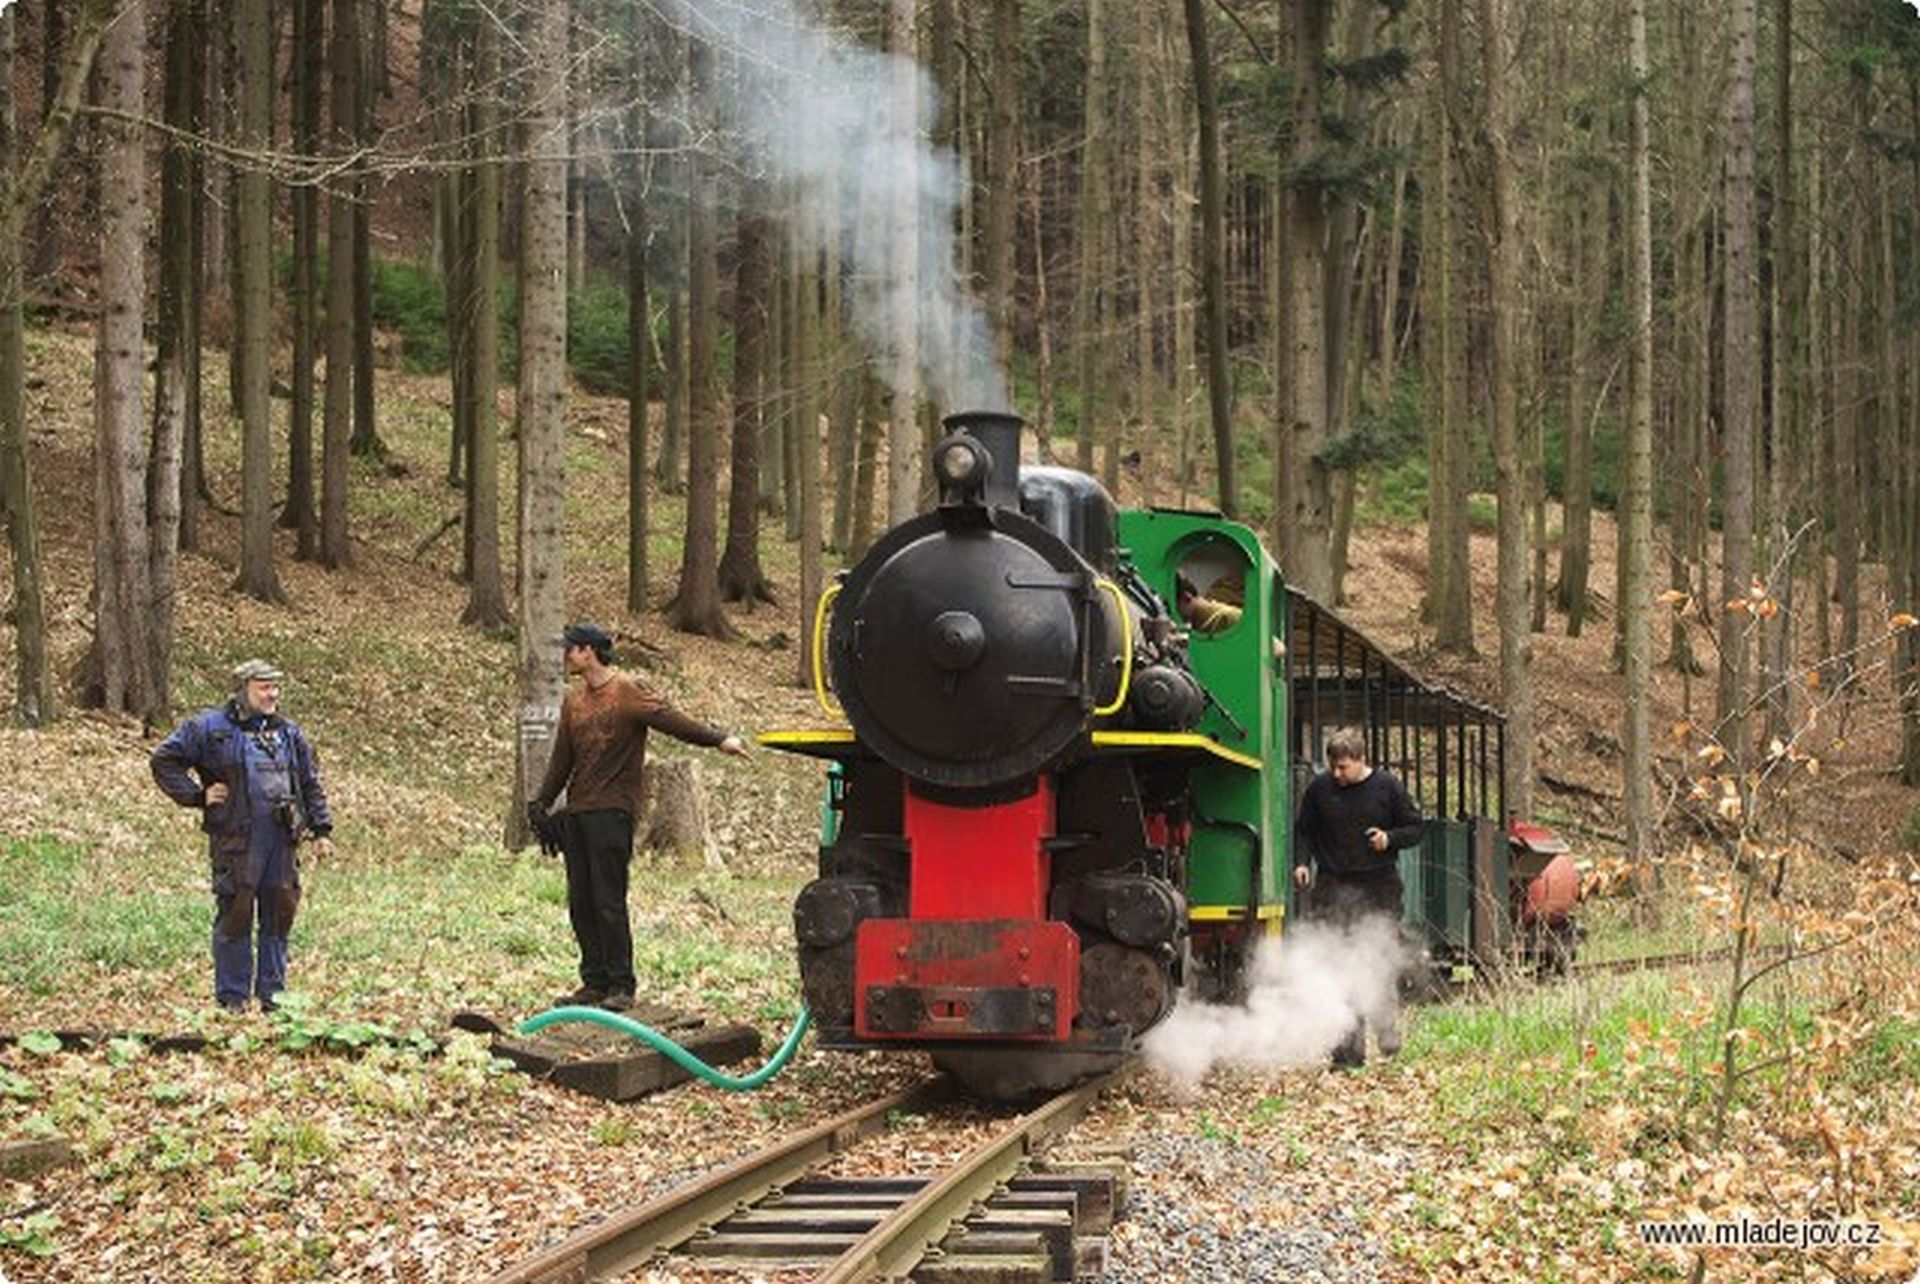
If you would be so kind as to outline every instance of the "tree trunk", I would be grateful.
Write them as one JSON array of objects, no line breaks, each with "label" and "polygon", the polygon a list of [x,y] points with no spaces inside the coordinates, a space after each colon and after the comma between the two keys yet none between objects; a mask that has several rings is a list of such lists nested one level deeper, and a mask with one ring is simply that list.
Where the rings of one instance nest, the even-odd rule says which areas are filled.
[{"label": "tree trunk", "polygon": [[1321,93],[1331,11],[1325,0],[1292,0],[1290,6],[1292,94],[1290,174],[1299,175],[1288,183],[1286,240],[1282,251],[1281,292],[1285,312],[1285,359],[1277,373],[1284,386],[1275,457],[1276,546],[1290,582],[1316,599],[1331,604],[1333,591],[1332,536],[1334,501],[1333,479],[1323,457],[1331,439],[1327,344],[1329,315],[1327,246],[1330,226],[1326,189],[1304,177],[1322,149]]},{"label": "tree trunk", "polygon": [[775,600],[759,558],[760,510],[758,499],[761,447],[762,379],[767,365],[768,299],[773,294],[770,240],[773,233],[764,210],[763,189],[749,183],[741,195],[736,247],[735,332],[732,442],[727,543],[716,571],[722,600],[749,603]]},{"label": "tree trunk", "polygon": [[1042,211],[1042,191],[1046,170],[1043,162],[1036,162],[1034,180],[1030,195],[1031,219],[1033,228],[1036,404],[1034,422],[1037,455],[1041,464],[1052,462],[1051,437],[1056,416],[1055,375],[1045,227]]},{"label": "tree trunk", "polygon": [[640,846],[645,850],[681,855],[699,853],[706,868],[722,867],[712,843],[707,804],[698,761],[676,757],[651,764],[645,773],[646,815]]},{"label": "tree trunk", "polygon": [[798,596],[799,619],[797,633],[798,684],[805,688],[811,680],[812,611],[822,592],[824,579],[817,363],[815,358],[820,278],[817,251],[795,238],[794,288],[789,331],[792,372],[788,382],[793,390],[800,533],[800,584]]},{"label": "tree trunk", "polygon": [[[156,702],[163,709],[171,706],[171,642],[174,634],[177,564],[180,549],[181,461],[194,365],[191,352],[197,283],[192,248],[194,187],[190,149],[176,139],[168,142],[162,156],[160,251],[160,321],[156,344],[152,449],[148,463],[146,500],[149,519],[150,578],[155,605],[150,646]],[[197,64],[198,43],[204,34],[197,0],[177,0],[168,11],[165,50],[164,110],[169,124],[191,134],[203,85]]]},{"label": "tree trunk", "polygon": [[[69,42],[66,4],[56,0],[48,0],[43,5],[43,26],[41,48],[41,94],[40,119],[42,124],[55,118],[59,108],[59,93]],[[25,252],[32,254],[25,269],[28,279],[44,279],[53,275],[58,267],[60,245],[59,238],[58,193],[31,202],[31,232],[27,235]],[[17,109],[12,127],[18,133]],[[5,83],[15,84],[14,75],[8,75]],[[95,0],[94,9],[102,8],[102,0]]]},{"label": "tree trunk", "polygon": [[[712,229],[717,213],[712,195],[711,161],[698,153],[689,159],[689,263],[688,452],[685,535],[679,588],[669,617],[674,628],[717,637],[731,636],[733,631],[722,610],[718,582],[717,493],[718,444],[721,432],[715,396],[716,256]],[[688,54],[695,97],[707,91],[709,54],[701,44],[691,42]]]},{"label": "tree trunk", "polygon": [[[205,164],[199,148],[181,148],[184,171],[183,185],[190,196],[184,205],[185,219],[179,234],[187,242],[183,254],[189,281],[190,303],[182,317],[181,342],[183,401],[180,429],[180,465],[176,499],[173,505],[178,514],[178,551],[194,551],[200,547],[203,498],[207,490],[202,455],[201,388],[203,284],[205,277],[202,254],[205,213]],[[168,112],[180,116],[176,123],[190,134],[204,133],[206,117],[207,72],[206,44],[208,33],[206,0],[196,0],[176,16],[188,28],[179,34],[187,49],[181,54],[183,83],[177,102],[169,100]]]},{"label": "tree trunk", "polygon": [[108,25],[100,49],[96,99],[107,115],[100,123],[101,253],[95,384],[95,636],[84,685],[91,702],[111,712],[127,712],[153,723],[165,715],[153,685],[148,511],[146,503],[145,380],[144,346],[146,187],[144,144],[145,14],[143,0],[127,0]]},{"label": "tree trunk", "polygon": [[1104,0],[1087,0],[1087,62],[1082,89],[1083,121],[1079,172],[1080,184],[1075,252],[1077,264],[1074,313],[1078,406],[1076,418],[1075,466],[1085,473],[1096,468],[1096,444],[1104,431],[1101,385],[1105,377],[1105,346],[1104,257],[1108,196],[1106,125],[1107,121],[1107,38]]},{"label": "tree trunk", "polygon": [[[646,162],[640,152],[647,140],[647,111],[645,98],[636,92],[628,107],[626,121],[629,146],[636,150],[626,161],[626,260],[628,295],[628,441],[627,502],[628,549],[627,610],[638,616],[648,609],[648,467],[651,345],[650,340],[650,307],[646,256],[649,231],[647,216]],[[628,33],[630,69],[635,87],[646,85],[647,62],[641,13],[635,8]]]},{"label": "tree trunk", "polygon": [[[329,198],[326,330],[326,379],[323,418],[320,563],[333,570],[353,565],[353,555],[348,534],[349,449],[353,429],[354,305],[354,198],[351,177],[340,175]],[[330,46],[332,144],[338,153],[347,154],[354,147],[358,59],[357,0],[332,0],[333,25]]]},{"label": "tree trunk", "polygon": [[761,306],[766,320],[760,355],[760,376],[757,386],[760,428],[756,502],[761,513],[769,517],[782,516],[791,508],[785,502],[788,469],[787,452],[789,438],[785,422],[788,410],[787,391],[780,385],[786,370],[785,344],[790,287],[784,267],[786,237],[782,229],[770,222],[766,229],[767,278]]},{"label": "tree trunk", "polygon": [[[475,161],[463,185],[471,191],[471,231],[464,303],[468,478],[467,533],[469,596],[461,622],[485,630],[503,629],[515,618],[505,597],[500,539],[498,398],[500,321],[498,297],[501,169],[498,133],[499,105],[487,88],[499,82],[501,72],[500,33],[495,23],[486,19],[473,23],[472,73],[474,86],[472,148]],[[539,484],[556,489],[556,509],[564,494],[564,475],[548,479],[543,472]]]},{"label": "tree trunk", "polygon": [[443,56],[444,101],[458,105],[442,129],[463,163],[436,183],[446,189],[443,208],[444,280],[452,402],[446,486],[462,493],[462,548],[458,580],[471,586],[474,565],[475,501],[469,478],[476,412],[472,381],[479,162],[484,146],[476,136],[480,108],[470,87],[477,82],[477,44],[480,24],[445,0],[427,11],[437,28],[422,38],[437,45]]},{"label": "tree trunk", "polygon": [[1461,158],[1450,115],[1462,97],[1459,0],[1442,0],[1440,41],[1440,95],[1445,111],[1435,114],[1436,166],[1438,171],[1436,325],[1439,332],[1439,449],[1433,453],[1440,484],[1429,493],[1440,495],[1437,563],[1445,569],[1436,577],[1435,638],[1437,647],[1466,655],[1474,652],[1470,542],[1471,534],[1469,496],[1471,454],[1466,391],[1466,310],[1456,266],[1461,237],[1456,229],[1457,199],[1454,184]]},{"label": "tree trunk", "polygon": [[852,356],[854,349],[841,328],[840,262],[837,245],[825,246],[822,275],[823,302],[814,350],[834,374],[821,376],[832,389],[828,412],[827,463],[833,486],[833,505],[827,546],[835,553],[847,553],[852,541],[855,460],[857,456],[861,400],[864,388],[862,373]]},{"label": "tree trunk", "polygon": [[1789,715],[1793,704],[1789,672],[1796,617],[1795,569],[1802,561],[1796,546],[1792,477],[1804,467],[1800,461],[1789,462],[1799,450],[1796,419],[1798,398],[1797,321],[1805,309],[1798,290],[1798,257],[1794,249],[1796,197],[1792,190],[1792,98],[1793,0],[1779,0],[1775,23],[1775,157],[1772,198],[1773,228],[1770,247],[1772,291],[1770,351],[1772,360],[1769,438],[1769,524],[1771,557],[1780,572],[1771,586],[1783,609],[1764,624],[1765,640],[1762,687],[1766,694],[1769,739],[1790,737]]},{"label": "tree trunk", "polygon": [[1021,82],[1019,0],[990,0],[991,50],[994,84],[988,164],[989,184],[985,247],[987,307],[993,333],[997,366],[1004,371],[1012,370],[1015,284],[1015,221],[1018,194],[1017,151],[1020,111],[1018,88]]},{"label": "tree trunk", "polygon": [[[1859,586],[1862,532],[1859,508],[1863,491],[1860,476],[1860,398],[1856,373],[1865,365],[1859,299],[1845,288],[1836,288],[1831,304],[1835,318],[1835,339],[1832,346],[1834,439],[1832,468],[1835,560],[1834,594],[1839,608],[1838,654],[1832,667],[1834,691],[1844,690],[1852,686],[1860,640]],[[1855,183],[1851,199],[1837,202],[1842,218],[1842,259],[1835,266],[1839,282],[1861,280],[1864,271],[1865,241],[1861,225],[1864,214]],[[1863,104],[1855,113],[1862,134],[1868,125]]]},{"label": "tree trunk", "polygon": [[[686,453],[686,424],[688,413],[688,288],[681,286],[670,291],[666,303],[666,323],[664,347],[666,386],[662,437],[654,468],[654,478],[663,494],[677,495],[684,494],[685,482],[681,462]],[[687,260],[686,219],[683,213],[674,218],[673,224],[683,230],[673,235],[673,254],[681,261]]]},{"label": "tree trunk", "polygon": [[1422,176],[1419,289],[1421,381],[1427,473],[1426,538],[1428,572],[1422,608],[1424,620],[1437,627],[1448,592],[1448,527],[1457,500],[1446,483],[1451,381],[1449,365],[1453,352],[1451,321],[1452,260],[1447,239],[1451,232],[1448,134],[1443,102],[1437,99],[1427,115],[1433,142],[1423,150],[1428,164]]},{"label": "tree trunk", "polygon": [[1756,418],[1754,264],[1754,114],[1753,83],[1757,14],[1755,0],[1730,0],[1731,61],[1725,112],[1727,149],[1725,176],[1725,319],[1722,351],[1725,410],[1723,429],[1723,575],[1719,616],[1720,657],[1717,708],[1722,743],[1736,767],[1746,764],[1745,718],[1750,666],[1749,637],[1757,616],[1729,607],[1732,602],[1750,603],[1748,591],[1753,574],[1753,441]]},{"label": "tree trunk", "polygon": [[1567,617],[1567,636],[1579,637],[1585,619],[1591,558],[1593,440],[1608,381],[1596,378],[1596,324],[1604,313],[1611,248],[1608,242],[1607,184],[1601,179],[1585,182],[1573,215],[1575,273],[1565,455],[1563,536],[1556,604]]},{"label": "tree trunk", "polygon": [[519,459],[518,738],[515,789],[506,819],[506,845],[517,851],[528,839],[524,804],[538,787],[550,755],[564,686],[558,639],[566,612],[564,499],[567,301],[565,276],[567,148],[564,107],[567,100],[569,4],[556,2],[531,9],[524,36],[533,89],[523,104],[526,150],[520,245],[520,354],[516,401]]},{"label": "tree trunk", "polygon": [[1208,9],[1203,0],[1183,0],[1193,77],[1199,139],[1202,304],[1207,338],[1209,403],[1215,447],[1219,502],[1223,514],[1233,519],[1239,512],[1228,364],[1227,302],[1225,297],[1224,224],[1218,113],[1207,24]]},{"label": "tree trunk", "polygon": [[1515,365],[1519,342],[1518,283],[1521,247],[1512,180],[1506,101],[1507,48],[1503,0],[1480,0],[1489,189],[1487,241],[1490,324],[1489,388],[1498,506],[1497,614],[1501,637],[1500,668],[1502,693],[1508,715],[1503,800],[1508,814],[1532,815],[1533,759],[1533,696],[1527,611],[1528,597],[1524,491],[1525,470],[1518,433]]},{"label": "tree trunk", "polygon": [[[1159,387],[1158,336],[1163,256],[1163,202],[1160,195],[1162,164],[1165,158],[1155,80],[1166,75],[1156,56],[1160,5],[1140,6],[1137,15],[1133,112],[1137,141],[1129,151],[1135,168],[1135,305],[1134,309],[1135,393],[1130,423],[1135,447],[1131,455],[1141,463],[1136,476],[1144,483],[1152,471],[1144,459],[1158,434],[1157,406]],[[1118,466],[1128,456],[1108,460],[1117,480]],[[1117,486],[1112,490],[1117,501],[1120,497]]]},{"label": "tree trunk", "polygon": [[[891,296],[895,302],[892,324],[893,350],[888,377],[893,389],[892,416],[888,436],[888,524],[897,526],[920,509],[921,435],[916,416],[919,354],[918,279],[921,269],[940,271],[944,265],[919,263],[917,248],[921,211],[914,205],[912,185],[899,185],[899,192],[884,217],[890,230]],[[888,92],[892,118],[903,123],[895,128],[913,130],[918,117],[914,35],[916,0],[888,0],[888,49],[893,58]]]},{"label": "tree trunk", "polygon": [[851,542],[848,552],[850,560],[858,560],[872,542],[874,534],[874,511],[880,448],[887,412],[886,388],[869,366],[865,373],[859,442],[855,460],[854,519]]},{"label": "tree trunk", "polygon": [[[377,430],[375,394],[372,301],[372,258],[370,234],[371,208],[364,171],[356,165],[350,179],[353,198],[353,333],[354,337],[353,426],[350,448],[352,454],[384,461],[389,453]],[[369,148],[375,140],[372,104],[377,75],[374,56],[385,49],[378,24],[361,24],[368,35],[361,39],[355,77],[353,112],[355,140],[360,147]]]},{"label": "tree trunk", "polygon": [[[230,39],[233,26],[233,0],[209,0],[209,38],[205,46],[209,94],[208,131],[217,139],[231,144],[235,139],[233,79],[235,58]],[[230,300],[231,260],[227,227],[234,203],[220,198],[232,196],[233,165],[227,159],[215,159],[210,187],[217,194],[212,215],[203,220],[201,299],[213,310]],[[237,346],[231,343],[231,316],[212,316],[216,344],[224,340],[237,361]]]},{"label": "tree trunk", "polygon": [[1816,130],[1813,146],[1808,149],[1808,242],[1806,263],[1808,354],[1808,440],[1813,456],[1807,469],[1815,491],[1809,506],[1811,514],[1809,557],[1813,571],[1810,606],[1813,615],[1815,663],[1823,664],[1832,656],[1830,550],[1825,521],[1827,504],[1834,492],[1832,430],[1838,425],[1830,390],[1829,356],[1831,336],[1830,307],[1824,285],[1831,262],[1826,233],[1828,215],[1823,170],[1824,131]]},{"label": "tree trunk", "polygon": [[[289,444],[288,498],[279,525],[296,530],[296,560],[311,561],[318,553],[318,518],[314,503],[313,430],[316,355],[319,228],[318,187],[303,181],[290,189],[293,240],[290,299],[293,357]],[[325,40],[323,0],[292,0],[295,46],[291,59],[292,87],[291,119],[295,152],[310,156],[319,154],[324,65],[322,60]]]},{"label": "tree trunk", "polygon": [[[103,26],[112,9],[111,0],[91,0],[81,8],[63,44],[54,87],[48,90],[45,116],[30,155],[23,156],[13,97],[0,98],[0,516],[6,524],[13,593],[7,617],[14,631],[16,690],[14,720],[26,728],[44,725],[57,715],[33,482],[25,431],[24,228],[65,145],[101,43]],[[0,13],[0,84],[14,85],[17,6]]]},{"label": "tree trunk", "polygon": [[[1362,322],[1373,286],[1380,247],[1376,216],[1363,219],[1361,203],[1353,193],[1321,191],[1321,203],[1327,218],[1328,239],[1323,260],[1325,439],[1330,445],[1348,435],[1355,425],[1362,399],[1361,363],[1367,354]],[[1325,468],[1330,508],[1326,563],[1326,600],[1336,605],[1344,603],[1344,582],[1357,493],[1357,462]],[[1373,52],[1372,21],[1365,6],[1353,5],[1344,12],[1345,24],[1335,56],[1341,63],[1362,64]],[[1360,93],[1351,81],[1341,82],[1332,107],[1343,119],[1359,122],[1365,119]],[[1357,140],[1359,146],[1386,147],[1377,119],[1366,124],[1367,137]]]},{"label": "tree trunk", "polygon": [[800,260],[807,247],[796,233],[784,236],[781,303],[780,381],[774,393],[780,408],[780,442],[783,454],[783,475],[781,498],[785,520],[784,534],[789,541],[797,542],[802,536],[800,453],[801,426],[798,420],[798,402],[800,391],[796,384],[799,368],[795,347],[797,340],[794,328],[797,323]]},{"label": "tree trunk", "polygon": [[[234,303],[235,341],[240,347],[242,441],[242,554],[234,589],[262,601],[279,601],[285,598],[274,567],[272,538],[275,520],[273,505],[270,345],[273,337],[271,238],[272,208],[268,173],[258,161],[242,161],[235,182],[239,205]],[[256,157],[270,150],[273,142],[273,26],[269,0],[236,0],[236,37],[239,45],[240,139],[247,152]]]},{"label": "tree trunk", "polygon": [[[652,474],[662,494],[682,494],[688,399],[688,284],[683,280],[672,283],[665,300],[665,333],[662,360],[665,387],[662,435]],[[680,193],[679,200],[665,204],[666,261],[686,267],[690,262],[689,235],[692,172],[690,151],[682,150],[664,159],[666,191]],[[671,93],[685,93],[689,61],[680,38],[668,33],[663,53],[676,72]]]},{"label": "tree trunk", "polygon": [[1624,497],[1625,593],[1617,608],[1624,616],[1624,664],[1627,694],[1623,724],[1623,790],[1628,861],[1640,866],[1653,855],[1655,816],[1652,794],[1650,619],[1653,607],[1649,572],[1652,534],[1653,307],[1652,298],[1651,165],[1648,117],[1648,56],[1644,0],[1629,0],[1631,109],[1629,242],[1630,392]]},{"label": "tree trunk", "polygon": [[1163,77],[1163,110],[1169,147],[1171,243],[1169,271],[1172,281],[1173,414],[1175,421],[1177,503],[1184,507],[1194,483],[1193,435],[1194,415],[1192,407],[1195,366],[1192,294],[1192,197],[1196,164],[1183,78],[1175,73],[1173,19],[1168,7],[1159,7],[1161,52],[1169,73]]}]

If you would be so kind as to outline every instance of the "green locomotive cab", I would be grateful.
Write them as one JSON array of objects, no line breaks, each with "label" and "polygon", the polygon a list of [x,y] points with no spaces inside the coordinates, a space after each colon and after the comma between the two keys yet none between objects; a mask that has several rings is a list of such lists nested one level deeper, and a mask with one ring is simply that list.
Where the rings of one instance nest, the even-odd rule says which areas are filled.
[{"label": "green locomotive cab", "polygon": [[1260,937],[1281,932],[1293,895],[1288,871],[1293,794],[1285,749],[1289,710],[1286,674],[1288,596],[1277,566],[1250,528],[1212,513],[1159,509],[1122,510],[1118,529],[1124,554],[1142,579],[1186,617],[1189,664],[1210,698],[1194,734],[1222,750],[1195,761],[1186,772],[1189,801],[1185,880],[1191,954],[1198,966],[1197,991],[1216,998],[1235,995],[1252,947]]}]

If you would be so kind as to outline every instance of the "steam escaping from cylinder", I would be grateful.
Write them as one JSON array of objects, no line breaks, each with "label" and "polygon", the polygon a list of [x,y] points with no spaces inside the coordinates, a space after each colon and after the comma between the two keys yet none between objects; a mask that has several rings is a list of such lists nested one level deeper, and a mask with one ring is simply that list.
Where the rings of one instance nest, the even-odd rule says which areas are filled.
[{"label": "steam escaping from cylinder", "polygon": [[1145,1037],[1144,1050],[1150,1064],[1183,1087],[1196,1087],[1216,1065],[1263,1069],[1324,1063],[1358,1018],[1381,1022],[1397,1000],[1397,980],[1415,960],[1393,921],[1372,918],[1350,929],[1312,923],[1290,928],[1281,940],[1261,943],[1250,966],[1248,998],[1243,1006],[1182,1001],[1169,1018]]},{"label": "steam escaping from cylinder", "polygon": [[[985,310],[955,273],[958,218],[967,189],[957,156],[927,139],[938,100],[932,81],[912,59],[866,48],[816,24],[797,0],[657,0],[667,19],[713,48],[719,65],[705,104],[723,129],[698,145],[723,149],[732,161],[788,186],[774,210],[810,248],[839,247],[849,273],[848,305],[858,331],[879,357],[878,366],[898,393],[910,369],[938,409],[1011,407]],[[909,88],[914,111],[899,110]],[[903,236],[912,254],[898,251]]]}]

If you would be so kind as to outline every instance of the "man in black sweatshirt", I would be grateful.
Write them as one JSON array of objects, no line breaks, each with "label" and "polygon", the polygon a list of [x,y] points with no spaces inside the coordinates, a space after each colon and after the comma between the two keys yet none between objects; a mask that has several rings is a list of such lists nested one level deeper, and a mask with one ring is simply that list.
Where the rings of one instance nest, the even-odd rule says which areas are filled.
[{"label": "man in black sweatshirt", "polygon": [[[1398,851],[1420,842],[1424,820],[1401,782],[1387,770],[1374,768],[1365,761],[1365,737],[1358,728],[1344,727],[1330,735],[1324,747],[1328,770],[1315,778],[1303,794],[1295,826],[1294,875],[1296,887],[1314,887],[1313,917],[1349,931],[1374,918],[1396,926],[1401,916],[1403,887],[1397,865]],[[1397,999],[1390,986],[1374,1015],[1379,1051],[1387,1057],[1398,1051]],[[1334,1052],[1332,1061],[1340,1067],[1364,1064],[1366,1021],[1362,1015]]]}]

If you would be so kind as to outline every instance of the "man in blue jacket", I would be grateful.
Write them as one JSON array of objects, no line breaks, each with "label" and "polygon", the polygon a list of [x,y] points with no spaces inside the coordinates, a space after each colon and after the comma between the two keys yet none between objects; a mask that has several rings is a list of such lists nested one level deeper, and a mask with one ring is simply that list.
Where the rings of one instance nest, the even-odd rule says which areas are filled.
[{"label": "man in blue jacket", "polygon": [[[301,893],[296,847],[305,838],[315,859],[330,857],[332,820],[311,745],[296,724],[279,715],[281,670],[263,660],[249,660],[233,669],[234,695],[224,706],[206,710],[182,722],[153,752],[150,766],[158,786],[180,806],[200,809],[209,844],[216,909],[212,942],[216,999],[223,1008],[242,1011],[253,996],[270,1012],[285,984],[289,933]],[[257,962],[253,937],[258,920]]]}]

